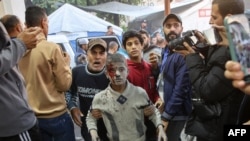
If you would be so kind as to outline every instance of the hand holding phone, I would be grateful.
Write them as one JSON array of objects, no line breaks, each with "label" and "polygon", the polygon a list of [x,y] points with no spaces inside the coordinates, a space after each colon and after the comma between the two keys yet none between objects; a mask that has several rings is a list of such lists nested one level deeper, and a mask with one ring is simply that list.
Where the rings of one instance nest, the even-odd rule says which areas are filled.
[{"label": "hand holding phone", "polygon": [[239,14],[237,15],[232,15],[225,18],[224,22],[225,28],[226,26],[227,35],[229,42],[230,53],[232,58],[232,60],[237,61],[241,64],[242,71],[244,72],[244,81],[245,79],[246,83],[250,83],[250,30],[249,23],[247,17],[243,14]]},{"label": "hand holding phone", "polygon": [[222,39],[220,35],[218,30],[216,28],[212,27],[213,28],[210,28],[206,30],[203,31],[203,33],[209,45],[215,45],[222,41]]}]

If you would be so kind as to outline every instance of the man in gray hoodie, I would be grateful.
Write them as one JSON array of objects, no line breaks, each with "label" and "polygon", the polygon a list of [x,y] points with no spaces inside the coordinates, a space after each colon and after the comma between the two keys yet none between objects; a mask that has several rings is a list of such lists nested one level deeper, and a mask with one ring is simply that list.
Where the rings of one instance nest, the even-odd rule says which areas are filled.
[{"label": "man in gray hoodie", "polygon": [[10,40],[10,39],[4,27],[0,21],[0,116],[0,141],[40,141],[40,137],[39,132],[37,126],[37,120],[32,110],[28,105],[26,97],[27,95],[24,84],[24,80],[18,69],[17,65],[19,61],[27,49],[31,49],[35,47],[37,40],[36,35],[41,32],[41,28],[31,28],[27,29],[20,33],[16,39]]}]

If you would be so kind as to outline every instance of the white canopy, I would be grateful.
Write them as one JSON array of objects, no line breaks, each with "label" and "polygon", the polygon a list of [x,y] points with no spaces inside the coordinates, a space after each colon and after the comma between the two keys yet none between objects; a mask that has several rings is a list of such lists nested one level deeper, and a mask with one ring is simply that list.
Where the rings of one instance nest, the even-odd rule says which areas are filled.
[{"label": "white canopy", "polygon": [[109,2],[93,6],[82,7],[84,8],[82,9],[89,10],[103,12],[117,14],[129,16],[136,17],[144,15],[148,15],[149,14],[158,12],[163,11],[164,11],[164,5],[160,6],[139,6],[126,4],[114,1],[110,2]]},{"label": "white canopy", "polygon": [[[110,13],[116,14],[129,16],[133,17],[137,17],[144,16],[152,14],[159,12],[163,12],[165,9],[164,5],[156,6],[141,6],[125,4],[120,2],[113,1],[111,2],[103,3],[98,5],[82,7],[82,9],[89,11],[96,11]],[[170,7],[171,9],[187,5],[201,0],[184,0],[180,2],[175,2],[171,3]]]},{"label": "white canopy", "polygon": [[49,22],[49,34],[55,34],[64,32],[68,32],[72,33],[77,32],[106,32],[107,30],[107,26],[111,25],[112,26],[114,31],[117,35],[121,35],[123,30],[119,27],[100,18],[96,16],[69,4],[66,3],[51,14],[48,16]]}]

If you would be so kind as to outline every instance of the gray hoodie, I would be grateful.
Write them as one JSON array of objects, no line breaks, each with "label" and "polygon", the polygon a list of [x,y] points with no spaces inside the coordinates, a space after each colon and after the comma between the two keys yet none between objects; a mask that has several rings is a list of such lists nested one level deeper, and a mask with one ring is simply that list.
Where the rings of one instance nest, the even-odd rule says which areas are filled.
[{"label": "gray hoodie", "polygon": [[[0,31],[1,37],[5,36],[9,41],[8,45],[4,46],[0,45],[0,137],[4,137],[16,135],[33,127],[36,123],[36,117],[31,109],[28,105],[27,100],[27,95],[24,84],[24,80],[18,69],[17,64],[18,62],[25,52],[26,48],[24,44],[18,39],[9,40],[6,32],[1,23],[0,24]],[[0,42],[4,41],[1,38]]]}]

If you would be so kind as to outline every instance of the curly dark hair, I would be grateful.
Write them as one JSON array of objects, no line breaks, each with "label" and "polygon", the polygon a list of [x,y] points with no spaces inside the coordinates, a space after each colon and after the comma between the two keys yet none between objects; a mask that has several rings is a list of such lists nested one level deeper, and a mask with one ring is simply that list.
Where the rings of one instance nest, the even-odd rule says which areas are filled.
[{"label": "curly dark hair", "polygon": [[129,38],[133,37],[137,37],[142,45],[143,43],[143,39],[141,35],[138,31],[134,30],[129,30],[127,31],[123,34],[123,36],[122,43],[124,48],[126,49],[126,43]]}]

